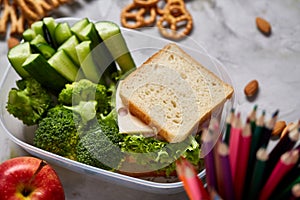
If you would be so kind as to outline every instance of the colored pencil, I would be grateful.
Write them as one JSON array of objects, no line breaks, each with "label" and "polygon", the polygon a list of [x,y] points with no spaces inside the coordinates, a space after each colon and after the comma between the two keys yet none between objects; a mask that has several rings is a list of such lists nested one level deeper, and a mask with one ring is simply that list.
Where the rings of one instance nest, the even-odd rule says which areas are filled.
[{"label": "colored pencil", "polygon": [[253,165],[252,164],[255,159],[257,150],[260,148],[260,141],[262,136],[262,132],[264,127],[265,119],[265,111],[263,111],[260,117],[257,119],[255,129],[253,133],[252,131],[252,136],[250,152],[249,159],[249,164]]},{"label": "colored pencil", "polygon": [[259,118],[257,118],[255,127],[254,132],[252,132],[250,149],[249,156],[248,164],[247,169],[246,179],[245,184],[245,195],[247,195],[247,191],[246,190],[250,187],[250,183],[252,176],[252,174],[256,158],[256,154],[260,146],[260,141],[262,136],[262,132],[264,127],[265,119],[265,112],[263,109],[262,113]]},{"label": "colored pencil", "polygon": [[273,168],[280,158],[280,155],[292,149],[298,140],[299,138],[299,130],[297,129],[295,129],[285,135],[284,137],[279,140],[279,141],[272,150],[269,154],[268,166],[268,170],[271,171],[272,168],[272,166]]},{"label": "colored pencil", "polygon": [[269,141],[271,137],[273,129],[277,120],[278,114],[279,114],[279,110],[276,110],[273,114],[270,120],[268,121],[264,127],[262,134],[262,136],[260,142],[260,147],[267,147],[269,143]]},{"label": "colored pencil", "polygon": [[215,168],[217,184],[217,190],[219,195],[223,197],[225,194],[225,189],[223,181],[221,177],[222,177],[223,168],[221,164],[221,160],[219,156],[218,150],[219,146],[222,142],[223,141],[219,141],[216,145],[214,149],[214,154]]},{"label": "colored pencil", "polygon": [[213,200],[222,200],[221,196],[215,191],[217,190],[211,189],[210,192],[210,199]]},{"label": "colored pencil", "polygon": [[300,167],[298,166],[296,166],[287,174],[281,182],[278,188],[278,190],[274,193],[276,194],[272,194],[272,199],[276,200],[287,199],[291,194],[291,190],[294,185],[300,183]]},{"label": "colored pencil", "polygon": [[291,192],[290,200],[295,200],[300,198],[300,184],[298,184],[300,183],[296,184],[292,187]]},{"label": "colored pencil", "polygon": [[232,179],[230,163],[229,156],[229,149],[227,144],[225,143],[220,143],[218,146],[218,153],[220,161],[220,165],[222,166],[222,170],[220,175],[220,179],[224,188],[224,193],[222,197],[227,200],[234,200],[235,196],[234,194],[233,179]]},{"label": "colored pencil", "polygon": [[242,129],[243,131],[242,123],[240,117],[240,113],[238,113],[233,122],[231,128],[230,141],[229,146],[229,150],[230,154],[229,155],[231,170],[232,179],[234,180],[235,178],[235,174],[237,170],[238,160],[238,153],[240,149],[240,143],[242,135]]},{"label": "colored pencil", "polygon": [[214,161],[214,165],[216,180],[217,185],[216,185],[215,189],[217,189],[220,191],[222,191],[222,186],[219,179],[222,168],[221,168],[219,159],[217,155],[217,147],[220,142],[221,142],[222,138],[220,137],[221,135],[220,127],[219,126],[219,122],[216,118],[212,118],[209,125],[208,129],[209,131],[207,132],[211,133],[214,143],[213,151]]},{"label": "colored pencil", "polygon": [[228,145],[229,145],[230,137],[231,124],[232,124],[234,118],[234,114],[235,110],[232,108],[229,114],[226,119],[226,130],[225,132],[223,141]]},{"label": "colored pencil", "polygon": [[257,118],[256,120],[257,105],[254,105],[254,106],[248,117],[250,121],[251,127],[251,132],[254,132],[256,126],[256,122]]},{"label": "colored pencil", "polygon": [[178,174],[178,176],[183,183],[183,185],[188,196],[190,200],[209,200],[210,198],[208,193],[203,184],[197,175],[197,174],[194,168],[186,159],[182,158],[180,160],[176,162],[176,170]]},{"label": "colored pencil", "polygon": [[291,122],[288,124],[287,125],[284,130],[283,130],[281,135],[280,138],[284,137],[285,135],[286,134],[295,128],[298,127],[298,126],[300,122],[299,122],[300,120],[298,122],[298,123],[294,122]]},{"label": "colored pencil", "polygon": [[219,121],[215,118],[211,118],[208,129],[209,129],[211,134],[212,134],[212,138],[216,145],[217,141],[221,141],[222,137],[221,139],[221,133],[219,125]]},{"label": "colored pencil", "polygon": [[246,123],[243,129],[240,140],[238,153],[237,157],[238,163],[238,168],[236,168],[236,172],[233,181],[234,185],[235,197],[236,200],[241,200],[243,196],[244,187],[246,176],[247,167],[250,149],[251,139],[251,130],[250,119],[248,118]]},{"label": "colored pencil", "polygon": [[214,142],[211,134],[208,129],[204,129],[202,135],[202,147],[201,145],[202,150],[201,152],[204,158],[204,163],[206,171],[206,177],[207,183],[209,188],[213,188],[216,189],[217,187],[217,182],[215,168],[214,153],[213,149],[214,145]]},{"label": "colored pencil", "polygon": [[287,152],[282,155],[279,160],[271,174],[266,183],[262,189],[260,193],[259,200],[264,200],[268,199],[275,188],[280,181],[284,176],[286,174],[294,167],[299,157],[299,153],[298,150],[293,150],[288,152]]},{"label": "colored pencil", "polygon": [[278,110],[274,112],[270,119],[265,124],[265,111],[257,118],[257,106],[254,106],[253,110],[249,113],[245,125],[242,122],[240,113],[235,114],[233,108],[226,119],[226,129],[223,135],[220,129],[219,122],[216,118],[211,118],[209,126],[203,129],[202,134],[201,156],[204,160],[206,175],[207,188],[206,189],[197,174],[193,165],[183,158],[176,161],[176,170],[179,178],[182,182],[189,199],[238,200],[246,199],[247,200],[257,199],[261,200],[270,199],[274,200],[285,199],[300,199],[300,143],[295,147],[300,137],[300,119],[296,125],[294,123],[286,129],[287,134],[279,138],[274,146],[268,144],[278,116]]},{"label": "colored pencil", "polygon": [[253,173],[251,173],[250,187],[244,189],[248,189],[248,191],[244,190],[245,191],[245,195],[244,196],[246,200],[246,198],[249,200],[257,199],[259,193],[262,186],[262,180],[266,166],[266,163],[268,159],[268,153],[266,149],[265,148],[261,148],[257,151],[256,156],[256,161],[254,167]]}]

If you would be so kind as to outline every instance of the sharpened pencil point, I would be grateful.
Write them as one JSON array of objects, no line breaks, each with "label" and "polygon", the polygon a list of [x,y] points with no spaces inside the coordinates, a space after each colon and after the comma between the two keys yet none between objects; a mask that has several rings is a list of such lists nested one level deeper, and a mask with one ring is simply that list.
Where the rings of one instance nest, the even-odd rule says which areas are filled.
[{"label": "sharpened pencil point", "polygon": [[249,117],[247,117],[246,122],[247,124],[251,122],[249,121],[251,121]]},{"label": "sharpened pencil point", "polygon": [[277,110],[273,113],[272,117],[274,118],[274,117],[278,116],[279,112],[279,110]]},{"label": "sharpened pencil point", "polygon": [[258,107],[258,105],[254,105],[253,110],[256,111]]}]

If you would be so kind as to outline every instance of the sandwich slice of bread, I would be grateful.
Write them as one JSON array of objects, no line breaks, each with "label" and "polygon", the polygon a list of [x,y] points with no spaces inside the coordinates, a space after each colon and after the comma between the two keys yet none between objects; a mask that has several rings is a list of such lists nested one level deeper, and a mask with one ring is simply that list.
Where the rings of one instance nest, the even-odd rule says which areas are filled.
[{"label": "sandwich slice of bread", "polygon": [[223,81],[212,72],[203,66],[189,55],[175,43],[170,43],[152,56],[139,67],[125,78],[120,87],[120,98],[124,104],[132,114],[141,120],[146,124],[154,128],[157,134],[170,143],[176,143],[185,140],[189,135],[197,132],[200,125],[208,119],[213,111],[224,103],[228,99],[233,95],[233,87]]}]

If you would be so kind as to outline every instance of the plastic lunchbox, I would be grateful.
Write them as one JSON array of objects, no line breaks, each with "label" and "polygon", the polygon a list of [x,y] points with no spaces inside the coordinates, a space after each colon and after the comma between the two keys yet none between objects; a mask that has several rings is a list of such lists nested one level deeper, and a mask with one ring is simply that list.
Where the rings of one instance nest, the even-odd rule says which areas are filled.
[{"label": "plastic lunchbox", "polygon": [[[169,194],[182,192],[184,189],[182,183],[179,181],[171,182],[167,181],[159,181],[159,182],[132,177],[101,169],[83,164],[54,154],[37,148],[32,145],[34,131],[36,127],[32,126],[32,127],[25,126],[21,121],[15,118],[6,111],[6,105],[8,93],[12,87],[15,87],[15,81],[20,79],[12,67],[8,66],[4,73],[0,88],[0,123],[4,131],[12,141],[21,147],[30,154],[67,169],[80,173],[91,175],[105,181],[107,181],[113,184],[117,184],[138,190],[162,194]],[[167,44],[173,41],[155,37],[145,33],[133,30],[121,28],[122,34],[125,39],[129,49],[137,66],[141,65],[148,58]],[[219,62],[208,54],[203,47],[190,38],[188,38],[178,44],[178,45],[199,62],[218,76],[224,81],[232,85],[230,77],[220,62]],[[234,95],[224,106],[221,113],[214,113],[217,115],[221,115],[221,126],[225,124],[225,117],[234,103]],[[72,24],[80,19],[74,18],[62,18],[57,20],[60,22],[67,22]],[[197,175],[202,179],[206,176],[204,170]]]}]

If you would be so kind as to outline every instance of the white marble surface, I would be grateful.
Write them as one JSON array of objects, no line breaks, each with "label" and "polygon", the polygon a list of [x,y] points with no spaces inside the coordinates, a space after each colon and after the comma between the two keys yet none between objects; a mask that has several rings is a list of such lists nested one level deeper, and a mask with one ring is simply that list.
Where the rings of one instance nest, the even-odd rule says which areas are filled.
[{"label": "white marble surface", "polygon": [[[300,32],[300,0],[294,0],[230,0],[186,0],[186,4],[194,19],[194,30],[190,36],[199,44],[204,46],[210,55],[214,56],[222,62],[231,76],[235,91],[236,107],[243,115],[247,115],[255,103],[259,106],[259,111],[264,108],[269,114],[278,109],[280,110],[279,119],[289,122],[298,120],[300,115]],[[120,199],[124,200],[131,199],[187,199],[184,192],[173,195],[163,195],[153,194],[137,191],[120,186],[116,186],[92,177],[86,176],[55,166],[61,178],[65,188],[67,199],[73,200],[92,199]],[[52,16],[79,17],[88,17],[94,20],[112,20],[120,25],[120,12],[123,7],[132,1],[130,0],[74,0],[74,4],[65,6],[55,12]],[[0,163],[11,157],[25,154],[9,140],[0,128]],[[243,93],[243,89],[247,82],[256,78],[260,84],[259,95],[252,101],[247,100]],[[271,37],[265,37],[256,28],[255,19],[258,15],[266,19],[272,24],[272,33]],[[0,81],[3,77],[3,73],[8,63],[6,56],[7,52],[6,40],[1,40],[0,45]],[[156,29],[149,28],[140,30],[160,37]]]}]

